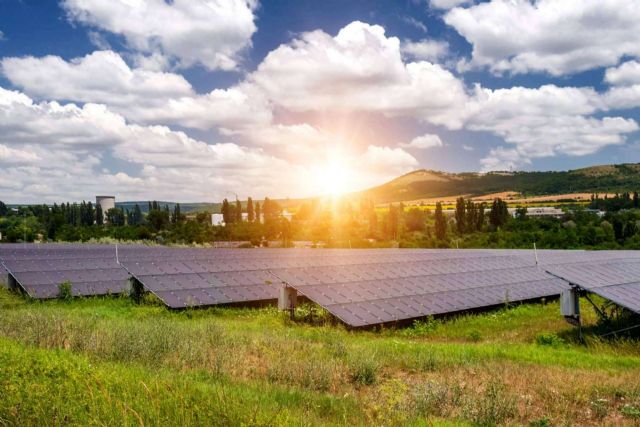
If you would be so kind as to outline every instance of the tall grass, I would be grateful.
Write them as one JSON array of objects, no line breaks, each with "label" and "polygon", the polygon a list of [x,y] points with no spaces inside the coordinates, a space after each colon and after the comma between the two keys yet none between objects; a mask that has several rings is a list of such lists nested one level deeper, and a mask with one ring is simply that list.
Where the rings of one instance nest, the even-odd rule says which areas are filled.
[{"label": "tall grass", "polygon": [[[559,318],[557,304],[520,306],[512,309],[423,322],[406,329],[386,329],[375,331],[351,331],[322,319],[325,314],[315,313],[313,323],[293,323],[275,309],[236,309],[224,308],[171,312],[157,305],[138,305],[117,297],[44,302],[30,302],[0,291],[0,336],[4,366],[13,366],[0,383],[0,394],[10,396],[0,408],[0,426],[5,419],[17,424],[63,424],[68,411],[76,424],[91,424],[111,408],[104,425],[139,423],[136,415],[119,402],[137,402],[131,407],[146,424],[203,424],[202,420],[182,413],[193,406],[204,412],[223,411],[209,424],[269,424],[269,420],[286,424],[344,424],[391,425],[449,421],[482,424],[524,424],[549,420],[550,424],[593,423],[632,423],[640,401],[640,354],[638,342],[596,340],[585,346],[571,339],[571,327]],[[32,399],[21,391],[33,390],[52,376],[87,395],[106,399],[99,409],[55,401],[19,405],[20,399]],[[151,385],[178,393],[172,403],[171,392],[158,392],[158,400],[142,398]],[[80,382],[93,368],[98,370],[96,381]],[[263,389],[282,406],[264,401]],[[245,415],[238,400],[250,404]],[[208,393],[218,393],[209,402],[203,396]],[[56,394],[51,383],[42,390]],[[469,339],[472,331],[478,332],[479,340]],[[28,373],[27,364],[41,367]]]}]

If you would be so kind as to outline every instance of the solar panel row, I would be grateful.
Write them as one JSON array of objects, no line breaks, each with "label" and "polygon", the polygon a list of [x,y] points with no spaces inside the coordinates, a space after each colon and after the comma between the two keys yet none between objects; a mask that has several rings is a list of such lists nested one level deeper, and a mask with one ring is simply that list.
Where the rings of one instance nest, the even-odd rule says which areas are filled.
[{"label": "solar panel row", "polygon": [[[363,250],[215,249],[155,247],[136,245],[124,245],[118,247],[118,264],[114,245],[0,245],[0,260],[26,291],[35,298],[55,298],[60,283],[69,279],[75,295],[97,295],[128,290],[127,278],[133,277],[170,307],[178,308],[275,299],[283,283],[298,290],[303,295],[322,306],[349,325],[362,326],[496,305],[509,301],[514,302],[559,294],[573,280],[557,278],[565,274],[585,283],[585,289],[598,289],[603,296],[628,307],[640,308],[640,292],[637,285],[640,281],[640,251],[546,251],[516,250],[367,249]],[[601,265],[613,266],[606,272]]]},{"label": "solar panel row", "polygon": [[601,296],[621,306],[640,313],[640,263],[635,254],[628,254],[633,258],[613,259],[602,262],[576,263],[547,267],[550,273],[578,287]]}]

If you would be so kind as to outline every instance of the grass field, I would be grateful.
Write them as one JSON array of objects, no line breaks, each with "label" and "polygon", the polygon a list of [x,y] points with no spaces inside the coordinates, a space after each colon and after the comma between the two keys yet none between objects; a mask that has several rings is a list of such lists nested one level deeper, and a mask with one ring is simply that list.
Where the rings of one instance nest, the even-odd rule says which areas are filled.
[{"label": "grass field", "polygon": [[[177,312],[149,303],[139,306],[124,298],[96,298],[65,301],[31,302],[0,289],[0,425],[385,425],[566,425],[640,425],[640,343],[632,341],[589,338],[586,344],[578,344],[574,329],[560,317],[557,303],[523,305],[448,319],[419,322],[408,328],[350,331],[332,322],[326,314],[316,312],[312,320],[293,322],[273,308],[248,309],[224,308]],[[302,307],[297,316],[309,318],[308,307]],[[595,314],[586,312],[587,322],[594,323]]]}]

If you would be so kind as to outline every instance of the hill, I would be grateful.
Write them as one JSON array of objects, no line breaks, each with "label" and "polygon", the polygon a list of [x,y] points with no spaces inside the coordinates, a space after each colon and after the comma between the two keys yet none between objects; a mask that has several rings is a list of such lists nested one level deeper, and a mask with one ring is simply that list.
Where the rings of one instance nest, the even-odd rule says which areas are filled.
[{"label": "hill", "polygon": [[[448,197],[461,195],[478,196],[502,193],[522,194],[528,197],[585,192],[611,193],[629,191],[640,189],[640,164],[617,164],[596,166],[567,171],[515,172],[499,171],[487,173],[466,172],[462,173],[450,173],[423,169],[410,172],[382,185],[366,190],[350,194],[349,196],[370,198],[377,203],[384,203]],[[182,213],[190,213],[203,211],[220,212],[221,203],[195,202],[181,204]],[[294,210],[301,204],[310,199],[275,199],[283,208]],[[148,208],[148,201],[126,201],[117,203],[118,207],[131,210],[137,203],[145,213]],[[172,211],[176,202],[158,201],[161,206],[168,205]],[[242,200],[242,205],[246,207],[246,200]]]},{"label": "hill", "polygon": [[358,193],[379,203],[406,201],[418,199],[462,195],[476,196],[504,192],[514,192],[529,195],[548,195],[581,192],[597,192],[601,193],[631,191],[640,188],[640,164],[618,164],[597,166],[567,171],[523,172],[457,173],[449,173],[427,170],[419,170],[406,174],[380,186]]}]

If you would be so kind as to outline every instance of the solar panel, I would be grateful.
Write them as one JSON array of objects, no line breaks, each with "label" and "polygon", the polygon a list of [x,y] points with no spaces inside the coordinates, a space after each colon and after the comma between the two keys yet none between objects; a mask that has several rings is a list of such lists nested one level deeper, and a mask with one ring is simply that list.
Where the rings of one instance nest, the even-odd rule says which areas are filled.
[{"label": "solar panel", "polygon": [[601,296],[621,306],[640,313],[640,260],[635,253],[621,254],[617,258],[601,262],[585,262],[551,266],[546,268],[548,272],[578,287]]},{"label": "solar panel", "polygon": [[[510,256],[510,264],[505,264],[504,269],[516,265],[531,265],[509,251],[481,250],[458,251],[450,250],[407,250],[391,249],[355,250],[333,249],[323,250],[297,249],[199,249],[164,248],[144,251],[139,255],[123,259],[122,264],[144,287],[165,302],[169,307],[178,308],[241,302],[272,300],[277,298],[281,281],[272,274],[272,270],[325,267],[324,275],[333,267],[354,266],[349,269],[335,270],[348,275],[346,279],[353,280],[378,277],[402,277],[425,273],[421,262],[425,260],[442,260],[439,264],[430,265],[432,273],[445,272],[453,269],[463,271],[470,268],[480,270],[494,268],[487,258],[498,253]],[[340,283],[346,277],[338,276],[326,276],[329,283]],[[314,281],[313,270],[307,270],[304,274],[305,280]]]},{"label": "solar panel", "polygon": [[[119,266],[114,245],[59,244],[34,244],[30,245],[0,245],[0,256],[20,285],[34,298],[50,298],[58,295],[58,284],[70,280],[76,295],[96,295],[121,292],[127,289],[127,278],[131,275],[170,307],[179,308],[276,299],[283,281],[352,326],[360,326],[497,305],[509,301],[518,301],[555,295],[567,286],[565,281],[547,273],[545,269],[580,263],[616,262],[622,259],[640,259],[639,251],[538,251],[526,250],[384,249],[239,249],[185,248],[135,245],[118,245]],[[632,283],[608,291],[612,298],[631,298],[636,290]],[[606,280],[596,274],[590,274],[590,280]],[[632,279],[636,270],[628,272]]]}]

